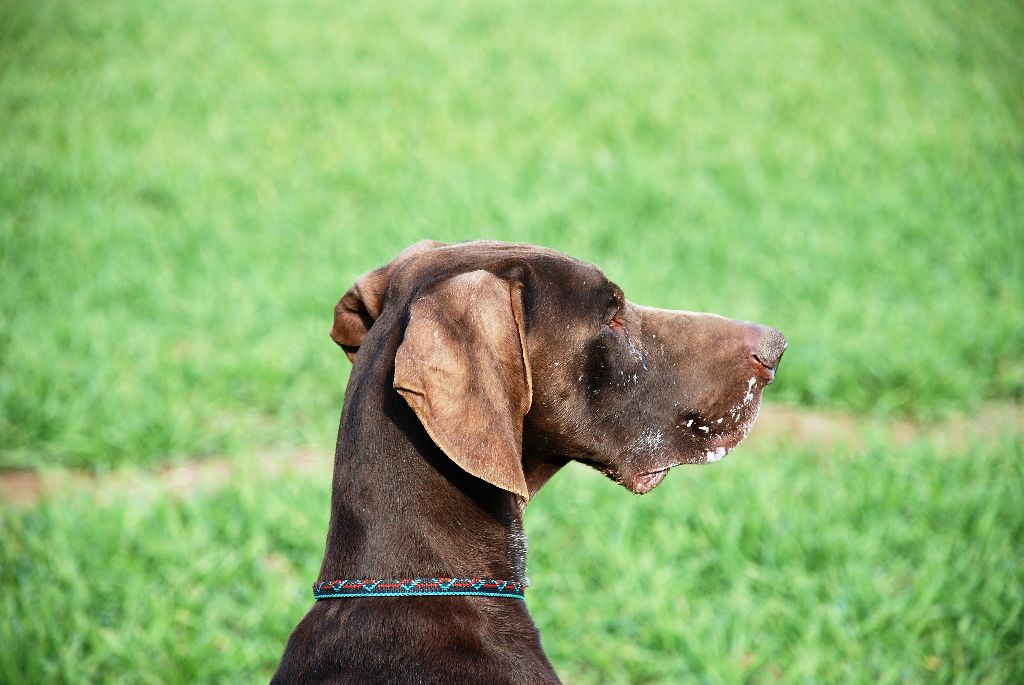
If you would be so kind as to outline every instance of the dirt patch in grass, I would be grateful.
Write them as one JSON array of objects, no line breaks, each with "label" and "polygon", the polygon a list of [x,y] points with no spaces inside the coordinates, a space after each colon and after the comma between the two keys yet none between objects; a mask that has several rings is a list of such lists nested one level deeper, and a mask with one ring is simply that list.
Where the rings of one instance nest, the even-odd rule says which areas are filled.
[{"label": "dirt patch in grass", "polygon": [[810,445],[822,450],[843,448],[861,450],[873,441],[885,440],[896,448],[904,447],[912,442],[925,440],[941,453],[966,452],[979,443],[987,443],[1008,437],[1024,437],[1024,405],[1000,403],[985,406],[977,412],[952,414],[940,420],[925,422],[902,419],[889,419],[835,411],[823,411],[780,405],[769,405],[764,407],[746,446],[776,447],[782,444]]},{"label": "dirt patch in grass", "polygon": [[323,473],[326,479],[331,475],[331,456],[326,452],[304,447],[267,451],[251,457],[204,457],[166,463],[152,468],[127,467],[99,473],[78,469],[9,470],[0,472],[0,507],[7,505],[20,508],[32,506],[47,498],[74,491],[88,491],[100,502],[116,498],[145,498],[160,494],[182,497],[218,489],[228,484],[236,474],[243,470],[256,471],[266,476]]},{"label": "dirt patch in grass", "polygon": [[[101,473],[75,469],[17,470],[0,471],[0,504],[18,508],[31,507],[46,498],[70,491],[89,491],[100,501],[116,497],[144,497],[165,493],[180,497],[224,487],[241,470],[254,470],[268,476],[297,474],[331,476],[333,450],[328,446],[321,448],[307,447],[265,451],[248,458],[207,457],[167,463],[153,468],[123,468]],[[1024,437],[1024,406],[1013,404],[992,404],[973,414],[952,415],[940,421],[925,423],[902,419],[893,420],[833,411],[820,411],[781,405],[766,405],[744,448],[749,453],[764,453],[785,445],[797,445],[825,452],[838,449],[858,451],[881,439],[898,449],[914,441],[927,440],[937,451],[948,454],[967,453],[976,445],[1001,439]]]}]

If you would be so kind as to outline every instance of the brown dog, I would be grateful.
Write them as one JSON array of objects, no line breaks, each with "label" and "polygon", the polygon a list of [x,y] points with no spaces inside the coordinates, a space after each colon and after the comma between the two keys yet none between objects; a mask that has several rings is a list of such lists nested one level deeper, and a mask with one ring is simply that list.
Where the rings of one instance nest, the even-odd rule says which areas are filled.
[{"label": "brown dog", "polygon": [[710,315],[634,306],[596,267],[544,248],[489,242],[449,245],[425,241],[408,248],[389,265],[363,275],[336,306],[332,336],[353,362],[336,448],[331,519],[317,591],[326,598],[315,603],[290,637],[273,682],[374,683],[558,683],[525,605],[514,592],[526,575],[522,512],[530,497],[570,459],[589,464],[636,494],[653,490],[673,465],[718,461],[744,438],[756,418],[763,388],[770,382],[787,343],[778,330]]}]

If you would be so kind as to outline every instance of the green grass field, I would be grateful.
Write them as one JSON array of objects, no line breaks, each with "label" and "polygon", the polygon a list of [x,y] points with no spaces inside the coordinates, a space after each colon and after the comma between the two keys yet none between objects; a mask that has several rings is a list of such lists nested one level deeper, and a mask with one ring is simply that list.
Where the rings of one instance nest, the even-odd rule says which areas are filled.
[{"label": "green grass field", "polygon": [[713,3],[405,3],[401,5],[186,2],[169,5],[16,1],[7,3],[1,25],[0,224],[4,277],[0,303],[0,464],[108,465],[246,448],[260,443],[317,441],[331,433],[347,370],[327,337],[331,307],[357,276],[421,237],[455,240],[485,237],[547,244],[600,264],[637,302],[708,311],[776,324],[793,342],[775,398],[797,403],[929,415],[1024,393],[1024,163],[1023,13],[1017,4],[908,3],[892,10],[881,3],[824,8],[814,3],[743,3],[724,10]]},{"label": "green grass field", "polygon": [[[791,344],[769,400],[886,421],[898,416],[928,422],[1024,399],[1024,21],[1020,2],[740,2],[356,3],[194,0],[168,4],[6,0],[0,20],[0,469],[83,469],[104,478],[169,462],[226,454],[244,471],[255,453],[289,454],[298,445],[331,452],[349,364],[327,336],[332,306],[357,277],[422,237],[456,241],[483,237],[548,245],[597,263],[638,303],[711,311],[779,326]],[[866,450],[825,449],[822,443],[743,447],[720,466],[677,472],[641,500],[578,468],[562,474],[530,505],[530,603],[555,666],[569,683],[1024,683],[1024,442],[1018,429],[967,447],[873,436]],[[0,503],[0,682],[252,682],[266,679],[307,602],[326,530],[329,476],[253,474],[182,500],[153,488],[68,489],[26,509]]]},{"label": "green grass field", "polygon": [[[549,654],[566,683],[596,683],[1019,683],[1024,676],[1024,564],[1020,563],[1024,453],[1019,432],[1014,440],[995,441],[966,453],[948,453],[918,442],[896,452],[880,442],[865,453],[741,450],[718,466],[681,469],[650,495],[639,499],[581,466],[559,475],[527,509],[531,589],[527,597]],[[3,682],[266,682],[292,628],[306,610],[322,553],[329,503],[328,478],[293,477],[270,480],[248,474],[222,490],[182,500],[128,488],[55,500],[22,514],[0,514],[4,538],[0,559],[0,677]]]}]

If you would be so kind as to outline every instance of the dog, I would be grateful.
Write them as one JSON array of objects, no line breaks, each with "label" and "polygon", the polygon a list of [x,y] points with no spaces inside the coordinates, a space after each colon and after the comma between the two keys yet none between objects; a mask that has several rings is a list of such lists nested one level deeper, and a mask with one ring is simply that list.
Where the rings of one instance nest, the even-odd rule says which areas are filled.
[{"label": "dog", "polygon": [[482,683],[496,685],[559,683],[522,598],[527,556],[521,516],[531,497],[569,460],[590,465],[635,494],[648,493],[677,465],[718,462],[746,436],[757,416],[763,388],[770,383],[788,342],[778,330],[709,314],[654,309],[633,304],[596,267],[547,248],[487,241],[451,245],[425,240],[406,249],[389,264],[364,274],[336,305],[331,336],[353,363],[337,439],[329,531],[313,604],[288,641],[272,683]]}]

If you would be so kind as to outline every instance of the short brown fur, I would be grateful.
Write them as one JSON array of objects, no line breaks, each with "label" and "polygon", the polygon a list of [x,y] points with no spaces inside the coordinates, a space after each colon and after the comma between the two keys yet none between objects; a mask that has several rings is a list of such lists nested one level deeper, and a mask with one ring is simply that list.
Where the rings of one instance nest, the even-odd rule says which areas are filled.
[{"label": "short brown fur", "polygon": [[[711,315],[651,309],[634,305],[593,266],[544,248],[482,241],[450,246],[426,240],[407,249],[388,265],[362,276],[337,304],[332,336],[353,362],[336,448],[331,519],[319,580],[446,576],[526,579],[522,511],[529,498],[570,459],[590,464],[635,493],[648,492],[677,464],[715,461],[741,441],[756,416],[762,390],[772,379],[786,340],[775,330]],[[316,601],[290,638],[273,682],[368,683],[558,683],[524,603],[514,598],[466,597],[351,598]]]}]

